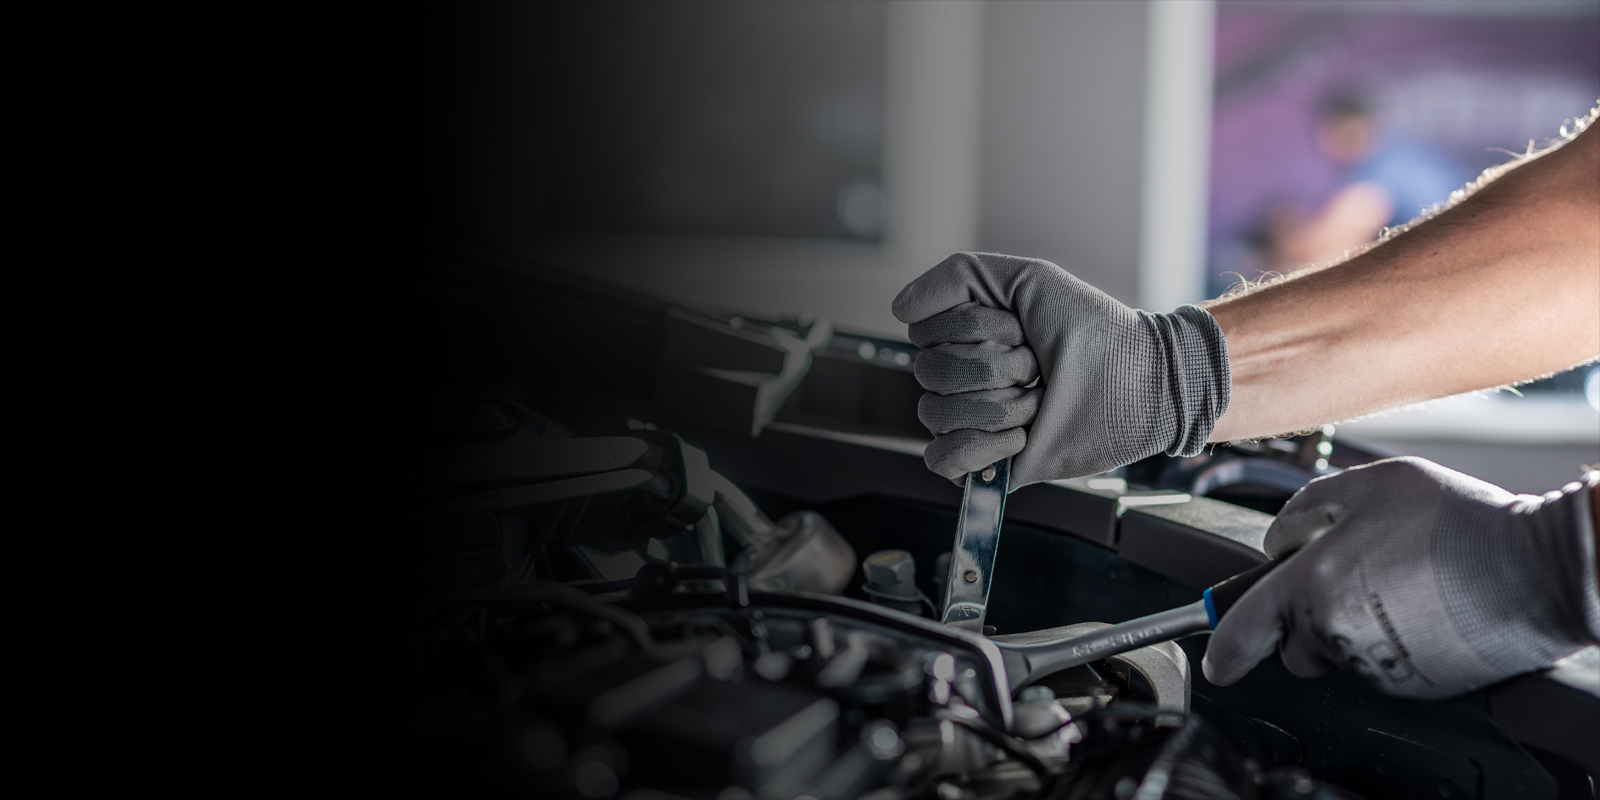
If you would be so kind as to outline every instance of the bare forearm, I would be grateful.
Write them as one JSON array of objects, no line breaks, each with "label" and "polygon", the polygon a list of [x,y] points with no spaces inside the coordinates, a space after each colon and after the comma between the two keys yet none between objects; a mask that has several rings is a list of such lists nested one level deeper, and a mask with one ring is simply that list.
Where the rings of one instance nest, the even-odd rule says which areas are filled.
[{"label": "bare forearm", "polygon": [[1564,146],[1516,167],[1449,210],[1343,263],[1306,272],[1243,295],[1208,304],[1226,338],[1233,380],[1230,408],[1217,422],[1212,439],[1222,441],[1281,434],[1444,396],[1517,382],[1575,365],[1600,354],[1600,124],[1596,124]]}]

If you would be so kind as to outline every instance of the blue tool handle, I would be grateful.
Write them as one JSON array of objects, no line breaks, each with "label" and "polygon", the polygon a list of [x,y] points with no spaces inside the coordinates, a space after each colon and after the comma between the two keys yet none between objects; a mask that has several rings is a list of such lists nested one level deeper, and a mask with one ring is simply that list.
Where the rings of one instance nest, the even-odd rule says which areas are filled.
[{"label": "blue tool handle", "polygon": [[1274,569],[1283,563],[1284,559],[1268,561],[1210,587],[1203,594],[1204,603],[1211,627],[1214,631],[1218,622],[1246,592],[1252,586]]}]

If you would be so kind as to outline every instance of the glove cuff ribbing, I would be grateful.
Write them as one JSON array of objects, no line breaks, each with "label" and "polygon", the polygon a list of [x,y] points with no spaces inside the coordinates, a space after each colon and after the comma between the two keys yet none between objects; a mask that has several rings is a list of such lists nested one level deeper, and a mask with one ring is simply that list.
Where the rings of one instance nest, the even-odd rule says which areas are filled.
[{"label": "glove cuff ribbing", "polygon": [[1183,457],[1198,455],[1209,440],[1217,419],[1226,411],[1230,401],[1231,377],[1225,340],[1220,327],[1208,312],[1196,306],[1184,304],[1170,314],[1152,315],[1167,363],[1167,374],[1171,377],[1170,394],[1178,423],[1175,438],[1167,452],[1168,456]]}]

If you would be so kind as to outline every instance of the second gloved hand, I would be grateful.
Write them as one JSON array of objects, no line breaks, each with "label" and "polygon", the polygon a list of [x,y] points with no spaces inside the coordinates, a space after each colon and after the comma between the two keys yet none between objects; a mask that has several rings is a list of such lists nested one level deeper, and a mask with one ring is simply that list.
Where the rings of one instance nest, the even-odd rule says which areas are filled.
[{"label": "second gloved hand", "polygon": [[1389,459],[1312,481],[1290,500],[1269,529],[1264,548],[1273,558],[1297,551],[1245,593],[1217,625],[1202,663],[1206,677],[1217,685],[1233,684],[1276,649],[1290,673],[1309,678],[1337,667],[1354,670],[1386,694],[1431,699],[1454,696],[1550,664],[1600,638],[1600,615],[1588,498],[1599,474],[1542,496],[1518,495],[1419,458]]},{"label": "second gloved hand", "polygon": [[1165,314],[1132,309],[1047,261],[986,253],[957,253],[905,287],[893,302],[895,316],[909,325],[910,339],[921,348],[915,375],[928,392],[919,403],[919,416],[936,437],[924,456],[930,469],[952,480],[1012,455],[1011,487],[1103,472],[1161,452],[1184,456],[1199,454],[1228,403],[1231,380],[1222,332],[1208,312],[1190,305]]}]

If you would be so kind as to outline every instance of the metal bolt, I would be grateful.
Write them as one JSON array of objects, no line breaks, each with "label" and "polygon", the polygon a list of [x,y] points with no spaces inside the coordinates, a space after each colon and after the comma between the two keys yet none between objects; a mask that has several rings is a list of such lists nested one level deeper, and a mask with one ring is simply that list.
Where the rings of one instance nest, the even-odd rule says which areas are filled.
[{"label": "metal bolt", "polygon": [[992,466],[984,468],[981,474],[982,479],[985,483],[992,482],[996,475],[996,469]]},{"label": "metal bolt", "polygon": [[976,583],[978,579],[978,573],[976,570],[970,569],[965,571],[963,577],[967,583]]},{"label": "metal bolt", "polygon": [[896,587],[915,580],[915,563],[911,554],[903,550],[885,550],[869,555],[863,562],[863,571],[868,582],[882,588]]}]

